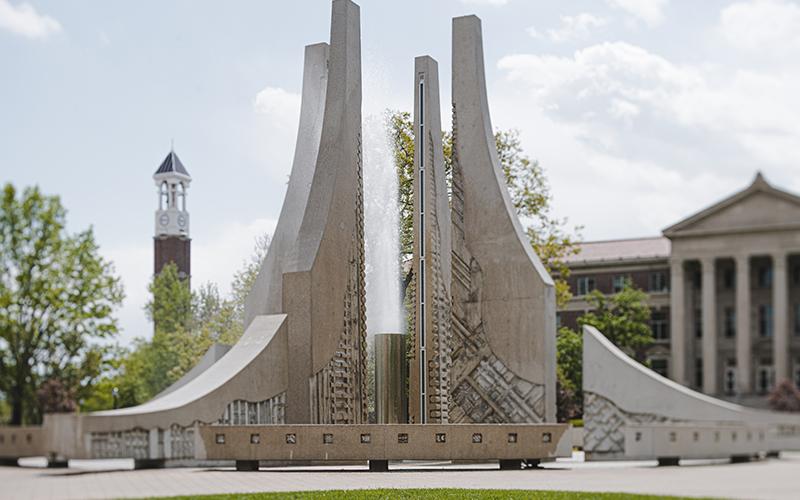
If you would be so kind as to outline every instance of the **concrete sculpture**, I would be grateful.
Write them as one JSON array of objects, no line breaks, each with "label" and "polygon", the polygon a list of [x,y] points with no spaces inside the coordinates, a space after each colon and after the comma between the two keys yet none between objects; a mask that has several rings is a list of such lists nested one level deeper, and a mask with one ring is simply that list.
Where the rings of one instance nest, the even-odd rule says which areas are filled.
[{"label": "concrete sculpture", "polygon": [[415,59],[415,95],[414,120],[415,142],[414,197],[413,231],[414,235],[413,258],[413,295],[414,299],[413,356],[409,363],[409,416],[412,423],[445,423],[449,422],[451,362],[450,290],[451,274],[451,220],[445,173],[439,98],[438,65],[434,59],[424,56]]},{"label": "concrete sculpture", "polygon": [[531,247],[521,226],[506,187],[496,150],[487,102],[480,19],[473,15],[453,19],[452,95],[453,106],[452,265],[452,310],[453,348],[451,373],[452,395],[449,419],[453,423],[476,422],[555,422],[556,347],[555,342],[555,289],[553,281]]},{"label": "concrete sculpture", "polygon": [[[415,186],[416,337],[410,391],[412,420],[420,425],[405,424],[404,336],[394,336],[386,370],[385,418],[398,424],[367,426],[366,383],[366,328],[361,133],[360,8],[349,0],[333,0],[330,44],[307,46],[298,142],[287,194],[272,243],[245,306],[245,333],[232,349],[216,348],[178,384],[138,407],[79,415],[46,415],[42,429],[11,429],[0,432],[0,459],[38,450],[59,462],[71,458],[134,458],[138,466],[162,466],[165,460],[234,459],[241,470],[257,470],[259,460],[369,460],[372,470],[386,470],[389,459],[498,459],[505,468],[519,468],[522,460],[570,455],[572,437],[567,425],[555,423],[555,297],[553,284],[527,242],[504,185],[494,145],[486,98],[479,19],[472,17],[454,19],[454,222],[450,220],[441,137],[437,63],[429,57],[417,57],[415,69],[417,144]],[[451,333],[451,294],[457,338]],[[448,426],[448,421],[471,425]]]},{"label": "concrete sculpture", "polygon": [[[307,47],[298,147],[284,207],[269,254],[247,306],[247,328],[242,338],[224,357],[178,389],[137,407],[84,415],[48,415],[44,428],[45,451],[55,457],[88,458],[130,457],[143,461],[194,458],[195,424],[361,423],[365,415],[362,384],[364,367],[363,250],[360,169],[360,50],[358,6],[347,0],[333,2],[332,49],[326,43]],[[308,381],[316,377],[316,393],[312,395]]]},{"label": "concrete sculpture", "polygon": [[584,449],[587,460],[610,460],[626,458],[658,458],[667,464],[680,458],[745,457],[785,447],[796,447],[800,445],[800,417],[748,408],[725,402],[691,390],[648,369],[622,352],[593,327],[583,326]]}]

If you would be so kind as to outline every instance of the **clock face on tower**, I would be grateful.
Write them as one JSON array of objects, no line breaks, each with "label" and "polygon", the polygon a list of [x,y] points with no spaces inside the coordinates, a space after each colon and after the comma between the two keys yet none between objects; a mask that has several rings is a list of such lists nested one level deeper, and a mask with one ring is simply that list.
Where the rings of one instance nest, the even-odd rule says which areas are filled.
[{"label": "clock face on tower", "polygon": [[161,225],[166,227],[169,222],[169,216],[166,214],[162,214],[159,220]]},{"label": "clock face on tower", "polygon": [[178,224],[181,228],[185,227],[186,221],[185,217],[183,215],[179,215],[177,220]]}]

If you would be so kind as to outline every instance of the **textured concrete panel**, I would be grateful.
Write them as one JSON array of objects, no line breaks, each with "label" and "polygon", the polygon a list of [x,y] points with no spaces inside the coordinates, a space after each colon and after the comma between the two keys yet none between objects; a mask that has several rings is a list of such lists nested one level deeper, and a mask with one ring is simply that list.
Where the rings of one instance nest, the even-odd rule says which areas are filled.
[{"label": "textured concrete panel", "polygon": [[625,456],[627,426],[634,425],[692,424],[701,426],[707,423],[766,426],[769,449],[794,448],[800,441],[800,417],[788,414],[757,410],[725,402],[689,389],[648,369],[625,354],[593,327],[585,326],[583,330],[584,448],[588,460],[621,459]]},{"label": "textured concrete panel", "polygon": [[414,338],[413,358],[409,360],[409,414],[411,423],[445,423],[449,421],[452,338],[450,321],[451,243],[451,219],[445,174],[440,111],[438,65],[429,55],[415,58],[415,103],[414,114],[415,148],[413,229],[414,238],[413,257]]},{"label": "textured concrete panel", "polygon": [[522,459],[568,457],[572,454],[571,433],[567,424],[487,425],[483,424],[439,425],[388,424],[384,425],[359,425],[339,426],[329,425],[233,426],[229,427],[201,426],[197,435],[198,447],[204,449],[204,459],[273,460],[439,460],[462,459],[478,460],[497,459]]},{"label": "textured concrete panel", "polygon": [[17,426],[8,426],[6,427],[0,427],[0,460],[15,459],[24,457],[41,456],[45,454],[42,427],[38,426],[19,427]]},{"label": "textured concrete panel", "polygon": [[[451,408],[451,422],[489,421],[512,422],[554,422],[556,361],[555,334],[555,285],[527,240],[506,187],[496,149],[487,101],[480,20],[473,15],[453,19],[453,90],[452,289],[453,365],[451,378],[454,389],[454,404]],[[479,379],[496,381],[505,389],[487,393]]]}]

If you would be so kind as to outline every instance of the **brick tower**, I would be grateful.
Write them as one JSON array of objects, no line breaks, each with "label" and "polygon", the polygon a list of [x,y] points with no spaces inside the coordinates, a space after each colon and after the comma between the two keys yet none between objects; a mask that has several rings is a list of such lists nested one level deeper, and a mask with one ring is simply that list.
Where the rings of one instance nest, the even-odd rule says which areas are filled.
[{"label": "brick tower", "polygon": [[158,189],[159,205],[155,215],[154,260],[154,273],[159,274],[165,265],[172,262],[177,266],[179,276],[183,279],[190,279],[190,257],[189,214],[186,209],[186,197],[191,178],[173,150],[168,155],[153,176]]}]

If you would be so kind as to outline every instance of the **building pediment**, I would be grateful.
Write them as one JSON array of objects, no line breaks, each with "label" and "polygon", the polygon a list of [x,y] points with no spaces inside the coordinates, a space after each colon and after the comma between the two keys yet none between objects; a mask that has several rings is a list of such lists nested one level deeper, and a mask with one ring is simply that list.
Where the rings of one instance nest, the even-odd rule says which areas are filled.
[{"label": "building pediment", "polygon": [[759,173],[750,187],[664,230],[663,235],[671,238],[681,237],[773,231],[800,229],[800,197],[777,189],[769,185]]}]

